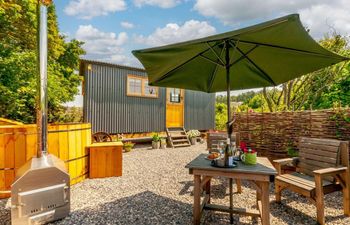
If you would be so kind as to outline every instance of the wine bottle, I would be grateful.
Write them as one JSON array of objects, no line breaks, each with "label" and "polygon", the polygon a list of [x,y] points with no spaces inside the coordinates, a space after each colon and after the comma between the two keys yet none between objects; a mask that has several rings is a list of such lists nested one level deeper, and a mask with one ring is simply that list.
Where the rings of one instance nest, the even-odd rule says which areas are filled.
[{"label": "wine bottle", "polygon": [[227,143],[225,147],[224,158],[226,168],[227,167],[229,166],[229,158],[230,144],[230,140],[231,139],[227,138]]}]

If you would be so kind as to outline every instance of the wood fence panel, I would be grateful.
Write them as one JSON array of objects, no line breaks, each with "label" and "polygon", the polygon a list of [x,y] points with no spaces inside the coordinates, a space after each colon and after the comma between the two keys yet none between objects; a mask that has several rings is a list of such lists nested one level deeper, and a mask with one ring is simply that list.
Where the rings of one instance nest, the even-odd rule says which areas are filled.
[{"label": "wood fence panel", "polygon": [[259,155],[266,156],[272,159],[287,157],[287,148],[290,147],[297,149],[298,139],[300,137],[329,138],[350,141],[350,109],[336,109],[334,110],[306,111],[294,112],[278,112],[270,113],[248,112],[242,112],[235,115],[234,131],[240,133],[241,141],[247,142],[248,146],[258,150]]},{"label": "wood fence panel", "polygon": [[[56,124],[48,126],[48,152],[56,156],[64,161],[71,177],[71,184],[77,183],[88,177],[88,152],[85,147],[91,144],[91,124]],[[11,185],[15,179],[15,171],[19,168],[27,161],[36,156],[37,142],[36,125],[9,125],[0,125],[0,190],[9,190]],[[9,195],[4,194],[0,194],[0,198],[9,197]]]}]

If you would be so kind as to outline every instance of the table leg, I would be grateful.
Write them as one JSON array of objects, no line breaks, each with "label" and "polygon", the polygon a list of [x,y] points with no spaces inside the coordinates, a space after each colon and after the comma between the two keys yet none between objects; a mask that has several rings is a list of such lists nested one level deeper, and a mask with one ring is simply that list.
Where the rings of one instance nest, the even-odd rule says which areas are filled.
[{"label": "table leg", "polygon": [[194,196],[193,213],[193,224],[195,225],[199,225],[200,223],[201,216],[200,207],[200,203],[201,197],[200,199],[201,193],[201,186],[200,188],[201,182],[201,176],[199,175],[194,175]]},{"label": "table leg", "polygon": [[[229,190],[230,204],[229,208],[232,209],[233,209],[233,179],[231,178],[229,178]],[[233,214],[234,213],[230,212],[230,223],[233,224]]]},{"label": "table leg", "polygon": [[237,191],[237,193],[242,193],[241,180],[239,179],[234,180],[236,181]]},{"label": "table leg", "polygon": [[205,187],[205,191],[208,196],[208,203],[210,203],[211,199],[210,200],[211,192],[211,179],[206,183]]},{"label": "table leg", "polygon": [[261,187],[261,200],[262,210],[261,208],[262,213],[261,217],[262,223],[262,225],[270,225],[270,210],[269,193],[269,182],[268,182],[265,181],[260,183]]},{"label": "table leg", "polygon": [[[258,190],[256,190],[256,202],[258,209],[259,207],[259,206],[258,202],[262,200],[262,195],[260,191]],[[256,184],[258,188],[260,188],[261,191],[261,186],[260,182],[255,182],[255,184]]]}]

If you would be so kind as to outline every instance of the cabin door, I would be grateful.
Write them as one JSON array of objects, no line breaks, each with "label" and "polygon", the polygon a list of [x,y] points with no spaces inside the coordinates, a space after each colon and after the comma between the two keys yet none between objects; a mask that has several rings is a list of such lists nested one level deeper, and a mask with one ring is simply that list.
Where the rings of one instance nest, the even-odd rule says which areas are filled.
[{"label": "cabin door", "polygon": [[184,90],[176,88],[167,88],[166,109],[166,127],[183,127],[184,125]]}]

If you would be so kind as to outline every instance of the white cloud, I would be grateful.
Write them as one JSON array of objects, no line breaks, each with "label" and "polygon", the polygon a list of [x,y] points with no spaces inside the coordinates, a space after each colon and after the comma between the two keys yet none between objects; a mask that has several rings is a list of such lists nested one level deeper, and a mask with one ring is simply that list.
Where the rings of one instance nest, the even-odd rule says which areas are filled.
[{"label": "white cloud", "polygon": [[108,61],[121,64],[128,64],[130,60],[124,53],[123,45],[127,43],[128,39],[127,33],[123,32],[119,33],[118,35],[112,32],[103,32],[99,30],[91,25],[80,25],[75,35],[75,38],[84,42],[85,42],[83,47],[86,51],[87,55],[85,57],[93,59],[98,60]]},{"label": "white cloud", "polygon": [[345,0],[336,2],[340,5],[334,4],[335,8],[331,8],[330,9],[331,5],[323,4],[312,6],[312,7],[300,10],[301,19],[304,24],[311,29],[311,33],[316,37],[322,37],[325,33],[330,31],[330,29],[334,29],[342,34],[350,34],[350,2],[345,3]]},{"label": "white cloud", "polygon": [[122,21],[120,24],[123,28],[130,29],[134,28],[134,24],[126,21]]},{"label": "white cloud", "polygon": [[145,37],[141,35],[136,37],[136,41],[150,46],[156,46],[179,42],[198,38],[207,36],[212,35],[216,33],[216,28],[204,21],[203,22],[194,20],[187,21],[181,26],[175,23],[168,23],[165,27],[161,28],[157,28],[151,35]]},{"label": "white cloud", "polygon": [[323,36],[322,34],[329,31],[330,26],[343,33],[350,33],[350,5],[348,0],[335,0],[331,1],[327,0],[298,0],[264,0],[263,3],[259,0],[196,0],[194,7],[194,9],[204,16],[215,17],[227,25],[239,25],[240,23],[253,22],[259,19],[270,19],[279,16],[291,13],[300,13],[304,25],[310,28],[312,35],[318,38]]},{"label": "white cloud", "polygon": [[108,15],[109,13],[113,13],[113,12],[126,10],[126,2],[123,0],[73,0],[69,2],[69,4],[65,7],[64,11],[67,15],[74,16],[78,16],[79,18],[86,19],[90,19],[94,17]]},{"label": "white cloud", "polygon": [[142,7],[144,5],[159,6],[157,7],[164,8],[170,8],[174,7],[182,2],[180,1],[182,0],[134,0],[134,5],[138,7]]}]

